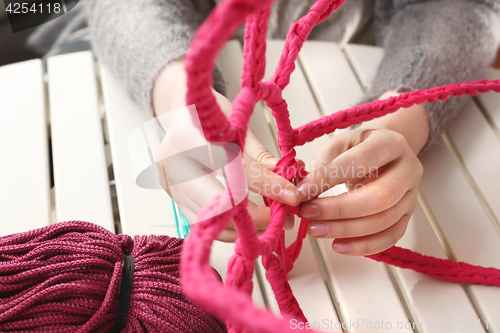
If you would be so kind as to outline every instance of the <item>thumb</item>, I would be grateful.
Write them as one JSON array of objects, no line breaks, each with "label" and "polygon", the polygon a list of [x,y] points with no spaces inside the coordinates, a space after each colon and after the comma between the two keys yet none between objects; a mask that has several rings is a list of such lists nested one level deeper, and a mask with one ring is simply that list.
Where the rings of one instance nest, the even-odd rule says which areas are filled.
[{"label": "thumb", "polygon": [[268,150],[259,140],[251,128],[248,128],[247,135],[245,145],[245,153],[247,154],[255,160],[267,167],[271,169],[275,166],[279,159],[272,155]]},{"label": "thumb", "polygon": [[[247,134],[245,148],[245,152],[254,159],[263,165],[271,169],[275,167],[279,159],[272,155],[264,145],[260,142],[251,128],[249,128]],[[300,168],[305,168],[305,163],[300,159],[296,159],[297,162]]]}]

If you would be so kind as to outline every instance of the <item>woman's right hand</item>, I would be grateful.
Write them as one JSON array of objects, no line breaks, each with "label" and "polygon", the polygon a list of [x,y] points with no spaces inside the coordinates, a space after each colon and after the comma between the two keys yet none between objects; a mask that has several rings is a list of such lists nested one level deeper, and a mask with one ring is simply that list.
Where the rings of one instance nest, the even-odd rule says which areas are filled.
[{"label": "woman's right hand", "polygon": [[[156,154],[156,160],[160,168],[160,180],[163,187],[179,206],[190,223],[194,223],[199,210],[206,205],[213,196],[225,192],[225,188],[198,154],[180,154],[181,158],[176,160],[176,165],[172,165],[163,170],[161,161],[174,152],[183,152],[206,144],[198,129],[194,126],[188,112],[175,113],[175,124],[162,124],[167,133]],[[292,183],[271,171],[277,161],[259,141],[250,129],[247,135],[243,158],[245,166],[248,190],[285,204],[296,206],[300,201],[298,190]],[[153,108],[161,124],[163,114],[186,107],[185,103],[186,87],[186,75],[182,60],[174,60],[165,67],[157,78],[153,92]],[[249,212],[256,227],[261,232],[265,230],[269,223],[271,217],[269,207],[257,205],[250,201],[248,207]],[[219,240],[226,241],[234,241],[238,235],[232,223],[219,236]],[[226,98],[214,90],[217,101],[226,115],[231,112],[231,102]],[[174,188],[168,184],[176,183],[175,179],[185,179],[187,173],[200,176]],[[291,229],[293,225],[293,217],[289,214],[285,225],[285,229]]]}]

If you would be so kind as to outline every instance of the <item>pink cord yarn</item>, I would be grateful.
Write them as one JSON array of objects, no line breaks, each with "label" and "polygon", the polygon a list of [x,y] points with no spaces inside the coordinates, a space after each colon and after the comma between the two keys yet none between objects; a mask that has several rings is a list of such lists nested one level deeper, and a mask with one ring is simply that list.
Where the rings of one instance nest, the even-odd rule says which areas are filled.
[{"label": "pink cord yarn", "polygon": [[[274,171],[291,181],[303,178],[295,159],[295,146],[302,145],[338,128],[344,128],[394,112],[402,107],[448,99],[452,95],[473,95],[493,90],[500,93],[500,80],[455,84],[422,91],[411,92],[384,100],[366,104],[338,112],[295,129],[291,127],[287,105],[282,96],[282,91],[289,83],[300,49],[313,27],[325,19],[342,4],[345,0],[318,0],[312,7],[310,11],[290,28],[280,60],[274,74],[269,81],[263,82],[266,63],[265,57],[267,24],[273,0],[226,0],[214,9],[209,17],[198,30],[189,50],[186,61],[188,91],[186,97],[186,105],[196,105],[204,136],[210,142],[233,142],[243,148],[249,119],[257,101],[263,100],[271,110],[277,125],[279,146],[282,156]],[[229,332],[288,332],[292,330],[287,321],[293,318],[301,322],[307,321],[287,282],[287,276],[300,252],[309,220],[302,219],[296,241],[290,247],[285,247],[283,227],[287,211],[297,214],[299,209],[266,199],[266,204],[270,205],[272,218],[271,223],[263,235],[259,237],[246,208],[248,201],[244,201],[232,209],[214,217],[212,213],[220,205],[224,204],[222,197],[215,196],[201,211],[181,254],[181,282],[188,296],[203,308],[226,321]],[[500,271],[493,268],[486,268],[429,257],[396,247],[368,257],[383,262],[451,281],[488,284],[500,286]],[[241,80],[242,90],[234,102],[232,114],[228,118],[223,114],[212,93],[212,73],[218,52],[246,18],[243,73]],[[226,286],[210,278],[209,256],[211,245],[230,220],[234,222],[239,236],[235,248],[235,253],[228,263]],[[273,289],[284,320],[253,306],[251,297],[254,262],[260,255],[266,271],[266,276]],[[243,179],[243,166],[232,166],[227,171],[232,194],[245,190],[244,185],[237,181]]]},{"label": "pink cord yarn", "polygon": [[219,333],[226,332],[224,325],[187,299],[179,284],[179,262],[183,240],[166,236],[138,236],[116,235],[101,227],[87,222],[74,221],[60,223],[23,233],[0,237],[0,332],[112,332],[115,325],[120,280],[122,273],[124,255],[132,254],[135,260],[135,269],[126,324],[122,332],[206,332]]}]

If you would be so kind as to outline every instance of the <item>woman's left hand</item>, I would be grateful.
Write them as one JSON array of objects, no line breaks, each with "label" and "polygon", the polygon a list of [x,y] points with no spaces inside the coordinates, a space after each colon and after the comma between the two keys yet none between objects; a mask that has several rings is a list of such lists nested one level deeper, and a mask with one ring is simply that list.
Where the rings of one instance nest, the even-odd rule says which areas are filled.
[{"label": "woman's left hand", "polygon": [[[312,220],[308,226],[309,235],[320,238],[334,238],[333,248],[336,252],[352,255],[368,255],[380,252],[394,245],[404,234],[411,215],[416,205],[418,194],[418,187],[423,171],[422,165],[402,135],[393,131],[384,129],[364,130],[360,129],[344,133],[331,138],[322,145],[316,155],[312,171],[298,186],[303,201],[309,200],[301,207],[301,215]],[[337,196],[317,198],[318,195],[334,186],[345,182],[349,191]]]}]

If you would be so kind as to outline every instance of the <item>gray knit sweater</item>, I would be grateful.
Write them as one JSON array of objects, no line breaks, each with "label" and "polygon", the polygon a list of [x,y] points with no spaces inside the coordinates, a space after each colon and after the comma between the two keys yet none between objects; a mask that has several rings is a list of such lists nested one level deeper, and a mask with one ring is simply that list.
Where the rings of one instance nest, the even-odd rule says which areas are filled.
[{"label": "gray knit sweater", "polygon": [[[457,82],[479,79],[484,69],[492,63],[500,43],[500,0],[347,0],[341,8],[312,32],[311,39],[327,40],[343,43],[354,40],[362,40],[360,33],[373,26],[375,43],[385,49],[385,53],[370,91],[366,94],[364,101],[373,100],[386,90],[417,90]],[[99,58],[107,64],[124,83],[132,98],[146,109],[151,109],[151,90],[156,76],[169,61],[184,54],[197,27],[206,17],[215,4],[210,0],[87,0],[84,5],[91,33],[93,46]],[[284,38],[289,26],[307,11],[315,0],[281,0],[275,3],[271,17],[268,36],[272,38]],[[466,102],[465,98],[454,97],[447,101],[427,105],[431,130],[428,145],[432,142]],[[216,89],[223,90],[220,80],[215,80]]]}]

